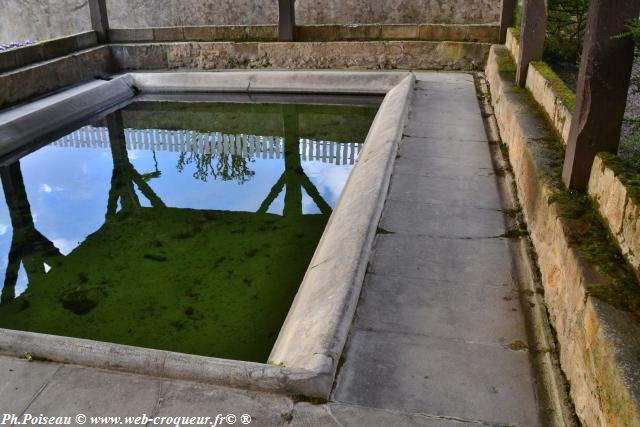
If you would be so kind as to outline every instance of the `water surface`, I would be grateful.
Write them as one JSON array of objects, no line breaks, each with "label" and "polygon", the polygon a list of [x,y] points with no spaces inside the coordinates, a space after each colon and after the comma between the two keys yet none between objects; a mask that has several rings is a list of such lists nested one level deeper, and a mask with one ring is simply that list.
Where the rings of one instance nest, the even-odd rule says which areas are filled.
[{"label": "water surface", "polygon": [[0,327],[240,360],[266,361],[322,233],[361,148],[377,108],[370,107],[262,104],[195,103],[160,103],[138,102],[65,136],[0,169],[2,192],[0,199],[0,275],[4,279],[0,308]]}]

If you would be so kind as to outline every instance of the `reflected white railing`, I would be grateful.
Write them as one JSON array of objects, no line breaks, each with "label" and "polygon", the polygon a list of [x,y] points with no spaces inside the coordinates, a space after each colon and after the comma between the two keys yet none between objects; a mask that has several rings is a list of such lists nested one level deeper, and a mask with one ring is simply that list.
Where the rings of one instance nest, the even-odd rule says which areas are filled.
[{"label": "reflected white railing", "polygon": [[[141,129],[125,129],[126,149],[133,150],[172,151],[177,152],[194,152],[206,154],[227,154],[266,159],[281,159],[284,153],[284,141],[283,137],[249,135],[243,134],[224,134],[217,132],[208,133],[185,130]],[[300,139],[300,153],[302,161],[320,161],[325,163],[346,164],[354,164],[361,150],[363,144],[357,143],[340,143],[332,141],[319,141],[307,139]],[[108,148],[110,144],[108,129],[104,127],[85,126],[52,143],[54,147]]]}]

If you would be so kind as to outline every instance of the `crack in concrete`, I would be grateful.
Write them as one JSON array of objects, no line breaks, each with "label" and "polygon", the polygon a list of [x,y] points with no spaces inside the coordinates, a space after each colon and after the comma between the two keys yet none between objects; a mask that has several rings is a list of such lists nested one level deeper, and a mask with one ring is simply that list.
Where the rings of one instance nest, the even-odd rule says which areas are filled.
[{"label": "crack in concrete", "polygon": [[[22,411],[20,411],[19,419],[21,419],[29,408],[37,398],[41,395],[44,390],[48,387],[52,380],[56,375],[65,365],[59,365],[57,369],[53,372],[47,380],[34,395],[26,405]],[[12,426],[16,426],[13,423]]]},{"label": "crack in concrete", "polygon": [[509,350],[508,346],[506,344],[481,341],[467,340],[467,339],[433,335],[421,333],[398,330],[390,330],[381,328],[363,327],[353,325],[353,330],[354,329],[366,332],[401,335],[409,337],[413,336],[418,337],[422,337],[432,339],[437,339],[449,342],[464,344],[476,345],[494,348],[498,349]]}]

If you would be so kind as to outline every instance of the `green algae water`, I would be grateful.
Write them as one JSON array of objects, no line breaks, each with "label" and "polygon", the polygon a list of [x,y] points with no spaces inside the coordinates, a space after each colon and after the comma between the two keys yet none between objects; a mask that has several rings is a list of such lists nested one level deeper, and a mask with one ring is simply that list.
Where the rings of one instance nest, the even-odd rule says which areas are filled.
[{"label": "green algae water", "polygon": [[0,327],[245,361],[266,361],[327,222],[358,155],[378,107],[352,106],[160,102],[138,102],[66,135],[0,169],[2,192],[0,203],[0,270],[3,280],[0,308]]}]

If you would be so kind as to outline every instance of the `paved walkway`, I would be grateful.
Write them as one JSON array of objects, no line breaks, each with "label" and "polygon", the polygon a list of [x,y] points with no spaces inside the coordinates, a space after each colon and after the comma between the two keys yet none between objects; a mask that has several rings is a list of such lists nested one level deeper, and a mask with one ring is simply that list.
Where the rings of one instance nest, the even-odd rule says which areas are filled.
[{"label": "paved walkway", "polygon": [[533,375],[527,350],[524,323],[512,277],[512,256],[507,239],[496,237],[506,232],[501,202],[472,76],[464,74],[421,73],[392,181],[375,248],[342,364],[330,403],[324,405],[296,402],[287,397],[57,364],[25,361],[0,357],[0,413],[63,415],[179,415],[252,414],[255,425],[352,426],[411,426],[448,427],[466,425],[539,425]]},{"label": "paved walkway", "polygon": [[505,218],[472,76],[457,74],[421,74],[418,80],[409,119],[396,163],[381,225],[386,232],[378,235],[374,252],[359,302],[356,316],[333,397],[334,401],[453,419],[494,424],[538,425],[534,381],[527,351],[520,345],[527,341],[524,323],[512,277],[512,260],[508,240],[496,237],[505,233]]}]

